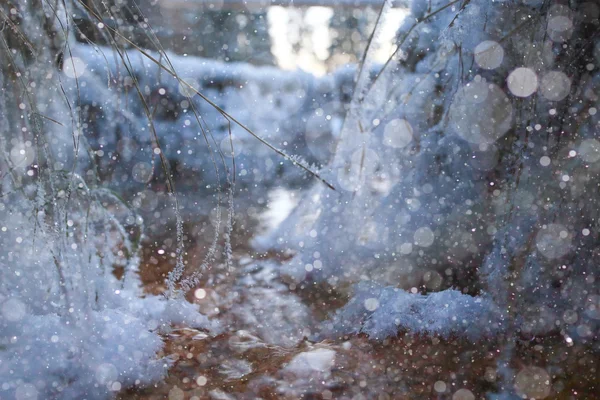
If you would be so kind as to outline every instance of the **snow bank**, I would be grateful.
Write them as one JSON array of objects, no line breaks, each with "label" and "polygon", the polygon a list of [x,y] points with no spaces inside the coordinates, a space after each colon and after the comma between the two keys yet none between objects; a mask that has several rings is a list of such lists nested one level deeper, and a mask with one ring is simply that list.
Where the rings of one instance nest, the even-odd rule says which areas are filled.
[{"label": "snow bank", "polygon": [[[350,290],[356,282],[369,281],[375,287],[391,287],[374,296],[383,311],[364,314],[360,295],[345,312],[350,322],[342,326],[349,330],[362,330],[380,337],[395,333],[394,323],[384,324],[385,312],[395,312],[401,328],[435,333],[455,331],[470,336],[459,323],[472,318],[471,310],[486,314],[496,308],[512,310],[506,321],[527,336],[558,331],[587,341],[599,323],[588,311],[597,298],[598,202],[594,190],[600,182],[600,157],[598,153],[598,52],[590,47],[577,47],[598,25],[583,5],[543,7],[542,2],[414,1],[412,14],[398,33],[400,49],[377,80],[365,79],[350,107],[333,160],[324,176],[339,189],[334,193],[316,184],[271,237],[271,247],[295,250],[295,257],[283,266],[282,273],[297,281],[325,281],[338,290]],[[455,303],[456,321],[442,312],[438,326],[433,320],[419,325],[420,313],[408,312],[431,302],[443,308],[441,303]],[[449,288],[456,288],[471,294],[487,292],[486,298],[465,297]],[[430,292],[427,297],[412,296],[392,288]],[[565,30],[557,21],[566,19],[571,22]],[[579,67],[565,60],[577,56]]]},{"label": "snow bank", "polygon": [[310,164],[321,165],[327,163],[330,158],[352,88],[353,68],[344,68],[320,79],[304,72],[288,72],[269,67],[256,67],[238,63],[227,64],[200,58],[168,54],[168,59],[150,51],[150,56],[176,72],[186,84],[180,82],[139,52],[134,50],[123,53],[128,67],[136,79],[130,77],[121,60],[109,49],[79,44],[73,47],[73,57],[83,65],[79,88],[72,84],[67,87],[74,103],[82,107],[87,124],[83,130],[99,163],[102,176],[115,187],[142,188],[151,180],[161,180],[160,164],[155,153],[147,114],[135,88],[137,83],[152,115],[162,152],[169,161],[179,193],[188,194],[193,191],[197,194],[213,193],[217,182],[225,185],[225,167],[233,171],[232,146],[236,164],[236,184],[241,194],[279,185],[304,186],[310,177],[304,172],[283,159],[235,123],[231,123],[216,109],[194,93],[187,83],[277,148]]},{"label": "snow bank", "polygon": [[[59,51],[67,38],[62,35],[60,16],[69,14],[50,6],[21,2],[1,11],[17,25],[25,43],[22,48],[14,44],[13,30],[1,32],[3,44],[9,42],[22,52],[9,50],[3,45],[0,50],[0,142],[0,397],[22,399],[101,399],[110,397],[123,388],[134,385],[145,385],[161,377],[170,361],[156,357],[163,344],[159,333],[176,322],[216,332],[216,326],[183,299],[144,296],[138,273],[138,252],[144,229],[143,220],[114,192],[101,185],[93,165],[87,162],[83,153],[94,151],[98,158],[104,157],[100,146],[89,150],[82,130],[98,121],[83,118],[64,91],[74,94],[79,84],[80,94],[112,115],[128,116],[127,110],[114,108],[116,103],[100,104],[104,92],[92,93],[94,80],[86,90],[85,80],[74,80],[85,75],[87,65],[80,59],[65,60],[62,74],[56,67]],[[109,138],[119,133],[104,126],[96,134]]]}]

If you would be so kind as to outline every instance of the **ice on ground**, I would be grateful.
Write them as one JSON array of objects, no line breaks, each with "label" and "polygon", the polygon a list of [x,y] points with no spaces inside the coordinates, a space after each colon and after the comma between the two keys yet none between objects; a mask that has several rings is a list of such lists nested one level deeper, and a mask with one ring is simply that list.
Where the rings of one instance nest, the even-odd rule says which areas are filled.
[{"label": "ice on ground", "polygon": [[[122,74],[122,60],[106,56],[112,49],[75,43],[72,50],[74,55],[88,66],[88,71],[80,77],[81,87],[67,86],[68,93],[91,121],[83,131],[94,152],[101,150],[104,156],[96,157],[102,177],[115,186],[142,189],[144,184],[161,174],[158,153],[165,156],[174,172],[173,180],[179,181],[178,192],[199,195],[213,194],[217,183],[225,184],[226,169],[233,173],[233,158],[236,163],[236,183],[240,196],[249,191],[256,196],[264,195],[264,188],[277,184],[297,188],[305,185],[310,176],[261,143],[237,124],[229,121],[214,107],[185,85],[190,84],[209,100],[286,154],[318,166],[328,162],[341,127],[352,84],[354,68],[343,68],[322,78],[301,72],[282,71],[272,67],[258,67],[240,63],[226,63],[195,57],[185,57],[169,53],[161,57],[155,53],[149,53],[167,65],[167,57],[183,83],[165,72],[137,51],[126,52],[128,66],[136,80]],[[148,116],[133,87],[138,83],[154,112],[153,121],[161,146],[159,151],[148,131]],[[118,162],[106,155],[118,155]],[[123,104],[122,109],[115,109],[114,104]]]},{"label": "ice on ground", "polygon": [[319,348],[307,352],[303,352],[295,356],[285,367],[282,371],[294,374],[297,378],[308,378],[316,372],[320,373],[323,378],[329,377],[331,369],[334,365],[336,352],[334,350],[323,348]]}]

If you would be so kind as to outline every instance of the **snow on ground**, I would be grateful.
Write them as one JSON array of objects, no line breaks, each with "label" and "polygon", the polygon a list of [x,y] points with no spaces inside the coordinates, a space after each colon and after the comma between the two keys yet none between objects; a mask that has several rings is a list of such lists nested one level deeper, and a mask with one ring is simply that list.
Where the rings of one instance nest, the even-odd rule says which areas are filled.
[{"label": "snow on ground", "polygon": [[[398,306],[398,327],[423,333],[461,331],[457,323],[474,320],[473,310],[485,322],[496,307],[510,311],[504,325],[531,335],[559,331],[586,341],[598,327],[598,319],[587,317],[588,302],[597,295],[596,281],[597,247],[591,243],[598,237],[598,206],[590,189],[599,183],[600,157],[588,157],[597,141],[598,73],[579,75],[560,53],[569,51],[553,20],[558,14],[569,19],[586,17],[559,5],[546,12],[540,3],[470,1],[460,6],[442,1],[416,1],[398,36],[403,40],[396,64],[392,63],[375,81],[366,77],[359,82],[333,159],[323,176],[337,187],[336,193],[316,184],[270,238],[272,247],[294,252],[295,256],[282,267],[282,273],[299,285],[324,282],[343,292],[354,292],[357,283],[378,288],[387,286],[384,299],[373,293],[373,303],[380,302],[381,318],[363,305],[361,285],[342,315],[357,318],[343,327],[352,333],[361,330],[377,336],[393,335],[397,329],[384,318]],[[423,304],[442,299],[445,291],[455,315],[430,322],[419,316],[413,325],[411,316],[425,311]],[[505,22],[530,18],[533,14],[546,21],[527,25]],[[522,73],[536,76],[536,85],[521,84]],[[556,116],[568,108],[574,113],[566,121]],[[579,316],[569,322],[560,317],[574,312]],[[414,21],[424,18],[424,22],[413,28]],[[524,62],[528,71],[518,69]],[[494,39],[497,45],[483,42]],[[549,31],[554,37],[544,39]]]}]

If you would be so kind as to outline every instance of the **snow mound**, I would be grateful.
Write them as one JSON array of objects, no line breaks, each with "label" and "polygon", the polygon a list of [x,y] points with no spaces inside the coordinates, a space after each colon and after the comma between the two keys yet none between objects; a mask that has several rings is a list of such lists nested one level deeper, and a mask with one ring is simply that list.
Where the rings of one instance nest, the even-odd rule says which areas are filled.
[{"label": "snow mound", "polygon": [[503,330],[502,315],[485,296],[475,297],[464,294],[456,290],[450,289],[425,295],[410,293],[394,287],[384,287],[371,283],[356,284],[354,296],[344,307],[335,314],[330,326],[337,333],[365,333],[375,339],[383,339],[390,336],[395,336],[400,330],[415,334],[437,335],[442,337],[459,336],[474,340],[492,336]]}]

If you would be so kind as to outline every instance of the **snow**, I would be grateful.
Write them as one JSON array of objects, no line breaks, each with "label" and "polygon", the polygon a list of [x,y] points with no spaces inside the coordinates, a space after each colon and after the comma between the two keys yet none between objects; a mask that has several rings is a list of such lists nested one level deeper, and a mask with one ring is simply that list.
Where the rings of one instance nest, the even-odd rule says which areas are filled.
[{"label": "snow", "polygon": [[[237,353],[261,346],[282,346],[289,355],[307,338],[365,334],[373,341],[404,334],[479,340],[509,338],[499,349],[498,376],[524,397],[546,397],[550,392],[548,371],[534,366],[510,367],[516,339],[559,334],[567,345],[592,342],[600,326],[598,282],[600,208],[596,197],[600,176],[598,43],[592,54],[569,41],[586,33],[578,15],[565,4],[545,8],[543,2],[415,0],[398,34],[399,47],[383,71],[371,62],[372,48],[361,71],[350,66],[320,78],[303,73],[157,53],[123,52],[126,67],[113,50],[69,41],[60,74],[53,67],[59,51],[49,39],[36,34],[27,43],[45,64],[16,53],[9,75],[3,62],[0,87],[19,86],[24,78],[36,101],[0,92],[1,166],[0,240],[0,398],[108,399],[127,387],[147,385],[163,377],[173,360],[159,357],[163,335],[177,325],[204,330],[193,338],[199,341],[222,331],[218,307],[212,307],[210,318],[183,298],[183,291],[194,288],[198,302],[211,297],[211,282],[201,289],[195,286],[223,252],[227,273],[233,272],[232,249],[234,198],[244,214],[259,214],[254,206],[266,207],[255,247],[293,255],[282,263],[246,259],[221,302],[231,307],[228,316],[240,330],[230,344]],[[159,231],[160,224],[174,223],[176,269],[170,271],[166,296],[145,295],[139,278],[139,247],[145,231]],[[338,354],[325,346],[295,354],[281,373],[294,375],[296,386],[331,374]],[[216,233],[189,277],[184,277],[184,218],[209,215]],[[322,285],[350,300],[318,327],[307,304],[292,288],[307,290]],[[240,360],[224,360],[219,371],[228,380],[241,379],[256,371],[252,363]],[[21,3],[24,33],[37,32],[45,11]],[[224,113],[244,122],[257,135],[273,145],[270,149]],[[180,81],[159,68],[148,55],[174,70]],[[174,386],[168,397],[181,399],[185,392]],[[432,387],[441,394],[449,387],[440,379]],[[212,398],[230,398],[227,393],[214,389]],[[306,169],[314,170],[327,184],[312,178]],[[382,18],[393,4],[385,2]],[[138,100],[138,88],[148,104]]]},{"label": "snow", "polygon": [[401,332],[430,335],[445,337],[456,336],[476,340],[486,337],[492,337],[506,329],[502,323],[502,313],[496,309],[488,296],[473,297],[451,289],[424,295],[408,292],[392,287],[383,287],[375,284],[361,283],[355,287],[352,299],[334,316],[331,323],[332,333],[365,333],[375,339],[383,339]]},{"label": "snow", "polygon": [[[72,112],[75,101],[63,95],[63,91],[80,95],[107,112],[97,120],[94,152],[98,157],[109,156],[102,144],[116,137],[117,132],[101,122],[104,117],[127,120],[132,115],[107,102],[102,108],[95,101],[109,90],[98,80],[88,79],[95,69],[93,62],[74,51],[71,58],[65,57],[63,75],[54,70],[55,55],[46,35],[39,35],[39,21],[45,13],[53,14],[46,2],[40,10],[25,2],[18,6],[24,16],[21,27],[26,34],[35,33],[27,39],[36,49],[37,58],[31,60],[16,55],[13,67],[27,72],[27,82],[36,101],[24,100],[5,91],[0,96],[0,109],[3,115],[1,143],[4,156],[0,161],[1,177],[0,222],[0,383],[0,397],[26,399],[105,399],[128,387],[147,385],[163,377],[172,361],[156,356],[163,346],[161,334],[168,331],[174,323],[218,333],[218,326],[199,313],[197,307],[184,301],[144,294],[139,277],[139,245],[144,233],[143,219],[114,191],[99,185],[97,172],[85,160],[87,137],[80,135],[82,126]],[[7,74],[3,63],[1,76],[3,88],[8,87],[14,74]],[[82,156],[80,162],[73,162],[77,154]]]},{"label": "snow", "polygon": [[[334,193],[315,184],[271,237],[271,247],[293,252],[295,256],[281,267],[282,274],[299,285],[323,282],[353,297],[333,320],[333,332],[363,332],[380,339],[403,330],[445,336],[457,334],[472,338],[491,336],[504,330],[521,330],[532,335],[561,330],[585,340],[587,329],[573,326],[597,326],[597,321],[588,320],[570,324],[559,320],[562,312],[585,309],[584,293],[595,292],[592,249],[584,250],[597,227],[597,205],[588,195],[598,182],[598,157],[594,157],[595,140],[598,76],[596,72],[576,83],[573,69],[556,55],[567,49],[562,32],[545,41],[547,24],[528,22],[538,17],[540,3],[412,1],[411,13],[399,31],[400,47],[393,62],[379,75],[360,78],[333,157],[323,176],[339,189]],[[557,110],[568,102],[578,122],[562,133]],[[563,5],[549,13],[574,18]],[[552,35],[566,24],[551,22]],[[465,323],[477,317],[486,322],[482,325]],[[517,288],[517,300],[508,298],[513,286]],[[484,58],[481,48],[491,50]],[[524,74],[531,79],[522,84]],[[497,311],[511,309],[506,315]]]},{"label": "snow", "polygon": [[225,360],[220,367],[220,373],[225,376],[225,380],[234,380],[239,379],[249,374],[253,371],[252,365],[248,361],[233,359],[235,360]]},{"label": "snow", "polygon": [[[24,240],[19,247],[13,249],[10,256],[20,260],[21,269],[12,269],[14,279],[3,273],[0,303],[3,317],[0,321],[0,378],[3,396],[10,396],[26,387],[34,387],[39,398],[50,398],[79,399],[83,393],[90,399],[104,398],[123,387],[148,384],[162,377],[169,364],[169,360],[155,357],[163,344],[159,333],[170,329],[172,323],[218,331],[217,326],[198,312],[197,308],[186,302],[167,300],[161,297],[149,296],[141,298],[141,291],[129,279],[124,286],[115,279],[105,278],[96,282],[96,303],[88,305],[84,299],[76,300],[93,288],[78,281],[79,290],[70,287],[66,292],[72,301],[69,311],[62,305],[64,298],[57,289],[52,289],[55,279],[44,277],[46,272],[51,273],[43,264],[45,253],[38,250],[34,256],[36,261],[27,262],[28,258],[25,254],[32,244]],[[8,272],[11,268],[2,262],[2,270]],[[81,271],[90,277],[90,270]],[[135,263],[128,268],[135,269]],[[130,278],[135,272],[129,271]],[[69,273],[64,276],[78,275]]]},{"label": "snow", "polygon": [[311,335],[311,321],[309,309],[296,294],[290,292],[288,286],[277,279],[278,275],[277,264],[266,262],[259,265],[251,264],[244,269],[243,277],[237,282],[235,287],[245,295],[242,299],[236,298],[233,290],[230,301],[236,302],[236,307],[232,310],[237,319],[236,326],[243,328],[251,327],[264,342],[284,347],[294,347],[303,337]]},{"label": "snow", "polygon": [[[328,161],[332,153],[331,145],[339,131],[344,113],[345,97],[351,89],[353,69],[345,68],[321,78],[300,72],[284,72],[271,67],[254,67],[239,63],[227,64],[195,57],[186,57],[168,54],[168,60],[182,80],[194,87],[219,107],[232,114],[257,134],[301,163],[322,165]],[[283,159],[235,123],[229,124],[220,112],[136,51],[130,51],[126,53],[129,67],[135,74],[139,85],[150,96],[150,106],[156,108],[154,122],[164,156],[187,173],[198,173],[205,184],[214,185],[219,178],[224,186],[225,170],[233,171],[231,152],[235,156],[237,193],[255,192],[255,187],[275,184],[302,185],[310,176]],[[145,184],[150,178],[153,145],[147,127],[147,116],[140,105],[131,81],[122,77],[124,71],[109,49],[84,45],[73,46],[73,53],[87,65],[96,66],[80,77],[81,87],[77,93],[74,88],[69,89],[74,101],[78,103],[99,121],[97,126],[89,126],[88,133],[91,147],[96,150],[101,146],[105,153],[116,152],[124,157],[116,163],[104,158],[100,160],[100,171],[115,178],[121,190],[136,181],[121,179],[135,169],[140,171],[138,181]],[[182,185],[178,185],[178,192],[185,194],[195,189],[187,179]],[[123,105],[124,111],[121,115],[110,105],[116,102]],[[97,101],[99,92],[103,94],[105,107],[100,110]],[[119,131],[120,135],[98,134],[100,130]],[[157,60],[162,59],[157,53],[149,53]]]},{"label": "snow", "polygon": [[292,373],[299,378],[308,378],[315,372],[319,372],[321,377],[326,377],[330,374],[331,370],[335,363],[335,357],[336,353],[334,350],[323,348],[319,348],[314,350],[303,352],[295,356],[284,368],[284,372]]}]

